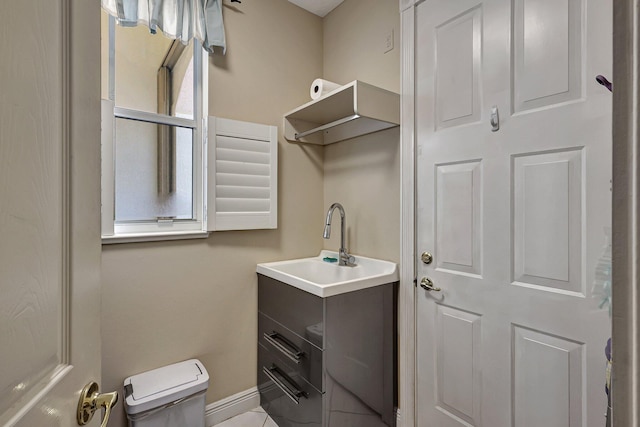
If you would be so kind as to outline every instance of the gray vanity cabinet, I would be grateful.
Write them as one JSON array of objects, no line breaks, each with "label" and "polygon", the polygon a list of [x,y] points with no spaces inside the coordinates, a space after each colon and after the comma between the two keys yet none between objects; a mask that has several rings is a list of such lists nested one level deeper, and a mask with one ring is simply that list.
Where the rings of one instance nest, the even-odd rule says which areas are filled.
[{"label": "gray vanity cabinet", "polygon": [[258,384],[262,406],[280,427],[307,426],[330,427],[360,427],[395,426],[396,386],[396,282],[323,298],[258,273]]}]

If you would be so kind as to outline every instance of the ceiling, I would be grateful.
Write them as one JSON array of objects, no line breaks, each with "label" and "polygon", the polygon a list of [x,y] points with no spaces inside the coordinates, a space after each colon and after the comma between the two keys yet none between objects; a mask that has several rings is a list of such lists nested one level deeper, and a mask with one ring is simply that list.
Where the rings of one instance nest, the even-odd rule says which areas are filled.
[{"label": "ceiling", "polygon": [[318,16],[323,17],[344,1],[345,0],[287,0],[292,3]]}]

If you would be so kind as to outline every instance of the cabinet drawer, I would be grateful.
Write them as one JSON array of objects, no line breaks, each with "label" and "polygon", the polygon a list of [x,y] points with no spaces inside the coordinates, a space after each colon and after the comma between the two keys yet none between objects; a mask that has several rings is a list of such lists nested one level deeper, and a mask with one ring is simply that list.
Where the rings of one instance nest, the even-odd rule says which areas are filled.
[{"label": "cabinet drawer", "polygon": [[323,325],[323,299],[311,294],[258,273],[258,305],[259,311],[280,323],[298,335],[307,339],[320,348],[325,348],[322,337]]},{"label": "cabinet drawer", "polygon": [[273,420],[281,427],[309,426],[318,427],[322,426],[322,394],[302,378],[296,371],[292,371],[282,364],[281,360],[259,343],[258,348],[258,387],[260,394],[261,405]]},{"label": "cabinet drawer", "polygon": [[259,313],[258,320],[258,341],[271,352],[278,354],[280,358],[290,369],[295,371],[318,390],[323,392],[322,361],[322,350],[309,342],[290,331],[282,325],[262,313]]}]

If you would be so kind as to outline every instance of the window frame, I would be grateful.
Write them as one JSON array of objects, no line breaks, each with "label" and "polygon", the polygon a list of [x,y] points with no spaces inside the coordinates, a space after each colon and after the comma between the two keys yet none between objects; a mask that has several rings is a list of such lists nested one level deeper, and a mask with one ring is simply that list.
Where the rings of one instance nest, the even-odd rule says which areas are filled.
[{"label": "window frame", "polygon": [[[109,15],[109,100],[102,100],[102,187],[101,191],[102,205],[102,222],[101,231],[103,244],[146,241],[169,240],[207,237],[206,206],[207,183],[206,174],[207,152],[206,148],[208,105],[208,66],[207,55],[200,42],[193,38],[194,115],[193,119],[177,117],[115,106],[115,18]],[[142,221],[119,222],[115,220],[115,119],[135,120],[148,123],[176,126],[193,129],[193,220],[166,220],[162,219]],[[159,33],[156,37],[165,37]]]}]

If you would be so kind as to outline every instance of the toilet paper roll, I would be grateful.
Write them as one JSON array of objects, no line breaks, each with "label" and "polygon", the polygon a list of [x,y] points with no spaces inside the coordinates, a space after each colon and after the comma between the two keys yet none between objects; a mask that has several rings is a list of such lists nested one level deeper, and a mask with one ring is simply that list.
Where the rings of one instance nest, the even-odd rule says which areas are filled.
[{"label": "toilet paper roll", "polygon": [[313,100],[315,100],[324,95],[337,89],[341,87],[339,84],[318,78],[314,80],[311,86],[310,91],[310,95]]}]

